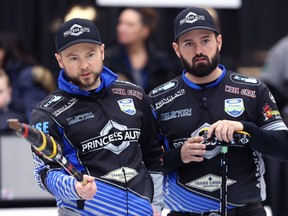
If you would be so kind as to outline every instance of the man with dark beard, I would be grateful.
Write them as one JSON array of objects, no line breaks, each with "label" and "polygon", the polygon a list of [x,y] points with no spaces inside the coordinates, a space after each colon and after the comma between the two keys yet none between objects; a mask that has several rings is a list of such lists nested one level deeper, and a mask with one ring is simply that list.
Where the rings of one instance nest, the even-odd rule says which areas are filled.
[{"label": "man with dark beard", "polygon": [[[169,216],[225,215],[266,216],[262,201],[266,199],[265,184],[263,176],[265,170],[261,154],[271,157],[288,160],[288,130],[283,122],[274,99],[266,85],[257,79],[229,71],[223,65],[219,64],[222,37],[219,33],[212,17],[204,8],[187,8],[179,13],[175,19],[174,28],[175,37],[172,45],[184,68],[182,75],[154,89],[149,94],[153,101],[157,116],[158,125],[161,130],[165,152],[163,156],[164,187],[164,200],[167,208],[171,210]],[[229,149],[229,151],[220,151]]]},{"label": "man with dark beard", "polygon": [[150,215],[159,216],[162,209],[162,186],[163,178],[160,157],[162,153],[161,146],[157,139],[158,132],[155,118],[152,111],[151,101],[142,88],[133,84],[117,80],[117,75],[103,65],[104,55],[104,45],[101,41],[98,29],[92,21],[84,19],[75,18],[63,23],[56,32],[56,52],[55,56],[61,69],[58,79],[59,88],[40,103],[34,110],[30,120],[30,124],[53,137],[62,153],[82,175],[87,184],[83,185],[63,169],[59,164],[44,157],[33,148],[34,170],[34,176],[40,187],[48,191],[56,198],[59,215],[77,216],[82,215]]}]

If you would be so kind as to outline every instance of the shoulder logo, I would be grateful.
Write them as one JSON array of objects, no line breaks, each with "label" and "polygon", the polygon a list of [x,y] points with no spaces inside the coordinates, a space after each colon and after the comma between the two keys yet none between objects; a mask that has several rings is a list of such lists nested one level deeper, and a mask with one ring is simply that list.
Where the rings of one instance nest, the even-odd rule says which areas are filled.
[{"label": "shoulder logo", "polygon": [[40,105],[40,107],[45,108],[51,108],[55,105],[64,98],[62,97],[64,96],[56,95],[52,95],[50,98]]},{"label": "shoulder logo", "polygon": [[171,90],[175,88],[177,86],[178,82],[179,81],[174,80],[172,81],[170,81],[156,88],[151,91],[150,96],[153,97],[157,96],[161,94],[167,90]]},{"label": "shoulder logo", "polygon": [[261,81],[255,78],[245,76],[238,74],[231,74],[230,77],[231,80],[236,83],[244,84],[253,85],[257,86],[260,85]]}]

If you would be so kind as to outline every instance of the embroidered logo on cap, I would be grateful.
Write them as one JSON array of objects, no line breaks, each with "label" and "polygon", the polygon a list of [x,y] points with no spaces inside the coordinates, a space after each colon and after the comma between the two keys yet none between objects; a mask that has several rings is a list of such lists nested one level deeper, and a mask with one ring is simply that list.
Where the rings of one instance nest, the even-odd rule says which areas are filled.
[{"label": "embroidered logo on cap", "polygon": [[181,20],[180,21],[180,25],[181,25],[185,23],[193,23],[199,20],[205,20],[205,17],[202,15],[198,15],[192,12],[190,12]]},{"label": "embroidered logo on cap", "polygon": [[74,36],[78,36],[85,32],[90,32],[90,29],[87,27],[83,27],[77,24],[74,24],[71,28],[63,33],[64,38],[65,37],[70,35]]}]

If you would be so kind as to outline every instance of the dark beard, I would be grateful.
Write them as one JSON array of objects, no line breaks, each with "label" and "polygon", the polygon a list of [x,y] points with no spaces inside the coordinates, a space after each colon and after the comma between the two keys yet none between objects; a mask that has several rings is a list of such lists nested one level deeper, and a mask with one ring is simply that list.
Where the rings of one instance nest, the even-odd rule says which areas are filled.
[{"label": "dark beard", "polygon": [[82,79],[82,82],[79,78],[75,77],[68,76],[67,73],[64,72],[65,76],[66,76],[68,81],[69,81],[74,85],[78,86],[81,89],[85,88],[89,88],[93,86],[97,81],[100,76],[100,74],[93,73],[94,77],[94,79],[87,81],[83,81]]},{"label": "dark beard", "polygon": [[[198,55],[197,55],[192,59],[193,65],[191,66],[189,62],[186,59],[185,60],[181,54],[180,58],[183,66],[186,71],[187,72],[194,76],[199,77],[199,78],[204,77],[212,73],[212,72],[218,65],[220,61],[220,54],[218,49],[217,47],[216,53],[212,58],[210,63],[208,56],[202,54]],[[208,63],[203,63],[195,64],[195,59],[200,57],[207,59]]]}]

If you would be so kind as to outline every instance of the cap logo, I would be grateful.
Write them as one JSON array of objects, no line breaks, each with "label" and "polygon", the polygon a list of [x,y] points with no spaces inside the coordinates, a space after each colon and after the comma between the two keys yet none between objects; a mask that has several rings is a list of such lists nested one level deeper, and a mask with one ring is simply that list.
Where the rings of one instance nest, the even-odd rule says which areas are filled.
[{"label": "cap logo", "polygon": [[180,21],[180,25],[184,24],[185,23],[193,23],[199,20],[205,20],[205,17],[202,15],[198,15],[192,12],[190,12],[181,20]]},{"label": "cap logo", "polygon": [[63,33],[64,38],[65,37],[70,35],[74,36],[78,36],[85,32],[90,32],[90,29],[87,27],[83,27],[77,24],[74,24],[71,28]]}]

